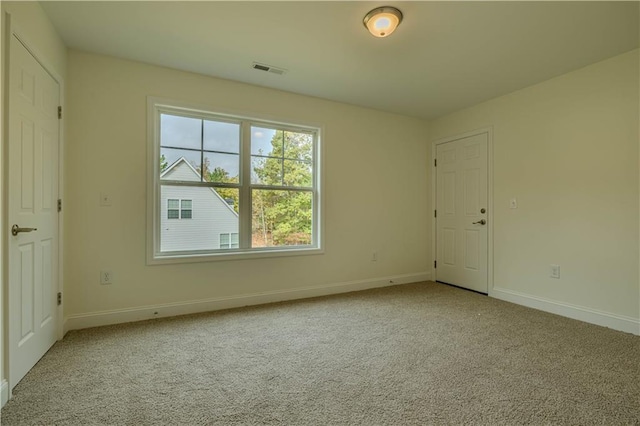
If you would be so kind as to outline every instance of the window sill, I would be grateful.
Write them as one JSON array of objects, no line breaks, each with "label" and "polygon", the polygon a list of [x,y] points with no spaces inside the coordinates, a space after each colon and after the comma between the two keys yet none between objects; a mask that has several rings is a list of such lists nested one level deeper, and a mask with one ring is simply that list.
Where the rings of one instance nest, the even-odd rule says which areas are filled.
[{"label": "window sill", "polygon": [[306,255],[319,255],[324,254],[324,249],[315,247],[307,248],[274,248],[254,250],[235,251],[227,253],[222,252],[214,253],[167,254],[158,254],[147,257],[147,265],[157,265],[174,264],[193,263],[208,262],[270,258],[299,256]]}]

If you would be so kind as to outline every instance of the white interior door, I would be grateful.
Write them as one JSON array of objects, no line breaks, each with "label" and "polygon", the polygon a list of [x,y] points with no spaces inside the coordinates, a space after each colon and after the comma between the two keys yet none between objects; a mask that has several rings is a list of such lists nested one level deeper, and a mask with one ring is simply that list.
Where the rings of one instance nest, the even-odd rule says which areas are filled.
[{"label": "white interior door", "polygon": [[484,293],[488,293],[488,241],[487,220],[488,214],[487,193],[488,188],[487,175],[488,159],[487,155],[488,133],[484,133],[436,145],[436,277],[437,281],[455,285]]},{"label": "white interior door", "polygon": [[[12,389],[55,342],[57,337],[58,241],[58,215],[57,211],[58,179],[59,123],[58,119],[59,85],[30,53],[16,37],[12,35],[10,45],[8,176],[8,229],[9,321],[9,378]],[[27,229],[14,235],[11,229],[15,225],[22,228],[34,228],[31,232]]]}]

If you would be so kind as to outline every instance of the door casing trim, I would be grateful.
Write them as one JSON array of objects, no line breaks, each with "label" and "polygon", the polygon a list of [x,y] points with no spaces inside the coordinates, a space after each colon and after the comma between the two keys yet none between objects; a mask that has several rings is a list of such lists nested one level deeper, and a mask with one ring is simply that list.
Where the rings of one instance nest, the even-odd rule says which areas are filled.
[{"label": "door casing trim", "polygon": [[493,126],[489,126],[467,132],[450,136],[432,141],[431,146],[431,156],[430,160],[431,178],[431,211],[430,215],[431,227],[431,275],[434,282],[437,278],[437,268],[434,267],[437,253],[436,222],[433,212],[436,208],[436,192],[437,188],[436,181],[436,167],[434,163],[436,156],[436,149],[438,145],[469,137],[483,134],[487,134],[487,207],[489,210],[487,217],[487,283],[488,295],[493,297],[494,288],[493,265],[493,225],[494,219],[493,184]]}]

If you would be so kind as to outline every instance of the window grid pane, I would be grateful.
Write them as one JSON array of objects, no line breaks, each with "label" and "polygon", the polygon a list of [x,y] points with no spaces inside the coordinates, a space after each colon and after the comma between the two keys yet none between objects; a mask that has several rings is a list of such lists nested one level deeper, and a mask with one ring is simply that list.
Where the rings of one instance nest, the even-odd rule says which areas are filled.
[{"label": "window grid pane", "polygon": [[[313,245],[316,214],[314,208],[316,174],[315,165],[315,133],[275,127],[255,125],[248,121],[224,122],[213,119],[181,116],[162,112],[161,117],[160,157],[161,188],[174,188],[187,191],[199,190],[208,191],[209,199],[216,198],[216,208],[231,212],[234,216],[236,229],[218,233],[218,248],[223,249],[239,249],[241,240],[251,248],[278,246]],[[193,219],[193,200],[201,206],[200,197],[191,199],[167,199],[167,219]],[[239,217],[252,218],[251,237],[241,238],[237,231]],[[218,220],[214,215],[204,221],[202,217],[193,221],[196,232],[187,239],[204,238],[204,232],[198,235],[199,226],[208,227],[207,221]],[[240,208],[238,201],[243,191],[250,191],[251,204]],[[251,177],[249,182],[240,183],[243,167],[249,167],[246,177]],[[204,186],[184,186],[188,180],[210,185]],[[220,187],[214,183],[237,184],[237,189]],[[240,128],[247,124],[251,130],[241,137]],[[249,157],[240,162],[240,152],[252,153]],[[200,131],[197,145],[195,134],[199,125]],[[259,188],[260,186],[282,187],[278,189]],[[175,181],[180,186],[171,186],[170,181]],[[203,250],[195,247],[183,250]],[[215,245],[215,237],[208,243]],[[193,115],[204,117],[200,112]],[[194,176],[184,176],[190,173]]]},{"label": "window grid pane", "polygon": [[313,245],[313,191],[296,191],[261,189],[252,189],[252,247],[274,247],[308,245]]}]

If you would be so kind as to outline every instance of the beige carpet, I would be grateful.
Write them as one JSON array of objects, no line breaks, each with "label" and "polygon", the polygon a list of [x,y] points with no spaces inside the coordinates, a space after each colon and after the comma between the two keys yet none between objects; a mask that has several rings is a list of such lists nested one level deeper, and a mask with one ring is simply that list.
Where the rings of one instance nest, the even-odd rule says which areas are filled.
[{"label": "beige carpet", "polygon": [[55,345],[15,389],[13,398],[2,411],[2,426],[30,424],[117,425],[283,424],[292,425],[362,424],[366,425],[437,424],[604,424],[609,425],[640,424],[640,337],[525,308],[440,284],[422,283],[329,297],[77,331]]}]

